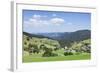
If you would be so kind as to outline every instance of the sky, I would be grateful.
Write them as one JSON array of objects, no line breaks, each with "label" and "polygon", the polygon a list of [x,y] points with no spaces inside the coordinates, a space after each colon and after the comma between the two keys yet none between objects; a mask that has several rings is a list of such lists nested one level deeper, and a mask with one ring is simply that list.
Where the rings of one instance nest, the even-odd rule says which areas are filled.
[{"label": "sky", "polygon": [[31,10],[23,10],[22,16],[23,18],[22,17],[23,23],[23,30],[24,32],[33,33],[44,33],[48,32],[46,33],[59,32],[73,32],[79,30],[88,30],[86,29],[90,30],[91,28],[91,13],[87,13],[73,12],[68,12],[52,11],[47,11]]}]

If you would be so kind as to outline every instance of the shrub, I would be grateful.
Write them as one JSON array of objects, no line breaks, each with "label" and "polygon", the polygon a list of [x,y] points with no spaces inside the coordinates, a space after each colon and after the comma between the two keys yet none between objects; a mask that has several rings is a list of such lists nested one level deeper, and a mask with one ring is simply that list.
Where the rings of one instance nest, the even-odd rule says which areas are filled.
[{"label": "shrub", "polygon": [[73,53],[71,52],[69,52],[69,55],[73,55]]},{"label": "shrub", "polygon": [[64,52],[64,54],[65,56],[72,55],[74,54],[70,51],[71,52]]},{"label": "shrub", "polygon": [[46,57],[50,57],[57,56],[59,55],[51,52],[43,52],[45,53],[41,56]]},{"label": "shrub", "polygon": [[70,54],[68,52],[64,52],[65,57],[66,56]]},{"label": "shrub", "polygon": [[55,47],[54,50],[55,51],[59,50],[59,48]]}]

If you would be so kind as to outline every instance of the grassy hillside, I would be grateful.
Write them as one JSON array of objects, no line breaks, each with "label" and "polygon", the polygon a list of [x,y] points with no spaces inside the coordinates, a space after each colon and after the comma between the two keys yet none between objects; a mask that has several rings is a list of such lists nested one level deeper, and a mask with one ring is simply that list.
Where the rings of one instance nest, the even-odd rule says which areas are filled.
[{"label": "grassy hillside", "polygon": [[46,46],[54,48],[57,46],[60,47],[60,45],[58,41],[49,39],[47,38],[41,38],[33,37],[29,37],[25,35],[24,34],[23,45],[24,45],[23,48],[24,50],[28,50],[29,48],[29,46],[30,44],[35,45],[39,48],[41,44],[42,45],[45,44]]},{"label": "grassy hillside", "polygon": [[[61,47],[61,44],[56,40],[51,39],[43,36],[31,35],[27,33],[24,33],[23,38],[23,52],[24,50],[23,55],[23,62],[35,62],[50,61],[55,61],[70,60],[83,60],[90,59],[91,57],[91,45],[90,47],[91,43],[91,40],[89,39],[84,40],[76,42],[75,41],[71,43],[71,46],[69,47],[67,47],[68,45],[63,46],[65,47]],[[65,41],[64,43],[66,43]]]},{"label": "grassy hillside", "polygon": [[59,41],[59,42],[61,46],[61,47],[65,47],[67,44],[67,47],[70,47],[71,45],[71,43],[76,42],[78,42],[84,40],[92,38],[91,37],[91,30],[77,30],[79,31],[69,32],[61,32],[47,33],[39,33],[35,35],[41,36],[45,36],[47,38],[53,39]]}]

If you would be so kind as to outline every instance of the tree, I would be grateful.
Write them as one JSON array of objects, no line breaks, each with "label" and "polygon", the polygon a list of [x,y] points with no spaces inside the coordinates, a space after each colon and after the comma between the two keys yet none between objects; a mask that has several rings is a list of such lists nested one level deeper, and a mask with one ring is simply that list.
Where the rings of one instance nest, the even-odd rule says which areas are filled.
[{"label": "tree", "polygon": [[71,51],[73,50],[68,49],[64,51],[64,55],[66,56],[75,54]]},{"label": "tree", "polygon": [[53,50],[53,49],[46,46],[46,45],[43,44],[39,47],[44,50],[44,53],[41,55],[44,57],[56,56],[58,55],[52,52]]},{"label": "tree", "polygon": [[26,38],[28,42],[30,39],[31,38],[27,36]]},{"label": "tree", "polygon": [[35,45],[35,44],[31,46],[34,48],[33,53],[39,53],[40,51],[40,50],[37,45]]},{"label": "tree", "polygon": [[24,44],[27,45],[27,43],[28,42],[24,41]]}]

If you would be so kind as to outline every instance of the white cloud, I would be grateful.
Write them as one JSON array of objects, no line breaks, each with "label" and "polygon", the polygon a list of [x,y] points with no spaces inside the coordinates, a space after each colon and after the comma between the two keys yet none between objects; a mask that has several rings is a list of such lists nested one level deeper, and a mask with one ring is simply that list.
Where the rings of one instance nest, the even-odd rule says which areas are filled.
[{"label": "white cloud", "polygon": [[35,19],[40,19],[42,17],[39,15],[34,14],[33,17]]},{"label": "white cloud", "polygon": [[36,14],[31,17],[33,18],[28,19],[30,20],[24,21],[24,25],[27,25],[33,27],[45,26],[54,25],[60,25],[64,23],[64,19],[60,18],[56,18],[48,19],[47,21],[46,16],[36,15]]},{"label": "white cloud", "polygon": [[52,24],[59,25],[63,24],[65,22],[64,19],[60,18],[52,18],[50,21]]},{"label": "white cloud", "polygon": [[25,26],[26,25],[33,26],[39,26],[48,25],[48,21],[43,19],[47,16],[36,15],[36,14],[31,17],[33,18],[28,19],[30,20],[24,21]]}]

